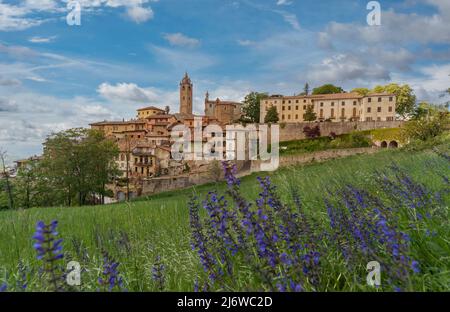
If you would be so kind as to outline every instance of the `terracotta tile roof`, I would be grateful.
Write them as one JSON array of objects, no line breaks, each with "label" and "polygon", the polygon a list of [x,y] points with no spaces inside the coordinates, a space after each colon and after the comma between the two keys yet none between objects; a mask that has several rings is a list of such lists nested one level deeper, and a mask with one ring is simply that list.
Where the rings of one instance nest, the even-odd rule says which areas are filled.
[{"label": "terracotta tile roof", "polygon": [[136,111],[154,110],[163,111],[165,110],[158,108],[154,106],[148,106],[150,107],[141,108]]},{"label": "terracotta tile roof", "polygon": [[144,118],[146,119],[168,119],[176,117],[172,114],[156,114],[158,115],[154,115],[146,117]]},{"label": "terracotta tile roof", "polygon": [[145,124],[145,121],[135,119],[137,120],[119,121],[106,121],[106,120],[101,122],[91,123],[90,126],[94,126],[109,125],[120,125],[139,124]]},{"label": "terracotta tile roof", "polygon": [[[355,92],[351,92],[349,93],[344,93],[326,94],[312,95],[304,96],[298,95],[300,96],[284,96],[274,95],[269,97],[268,99],[281,99],[279,100],[287,99],[302,100],[307,99],[317,100],[319,99],[328,100],[355,99],[360,99],[365,97]],[[384,93],[372,93],[365,96],[395,96],[394,94]]]},{"label": "terracotta tile roof", "polygon": [[395,94],[385,93],[370,93],[365,97],[374,96],[395,96]]},{"label": "terracotta tile roof", "polygon": [[223,101],[218,99],[214,101],[207,101],[207,104],[211,104],[224,105],[242,105],[244,104],[240,102],[228,101]]}]

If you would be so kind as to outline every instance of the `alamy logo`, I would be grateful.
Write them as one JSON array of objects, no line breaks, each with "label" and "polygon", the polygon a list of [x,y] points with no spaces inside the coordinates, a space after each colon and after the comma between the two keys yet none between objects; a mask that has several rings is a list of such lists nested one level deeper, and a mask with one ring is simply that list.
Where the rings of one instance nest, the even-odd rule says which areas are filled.
[{"label": "alamy logo", "polygon": [[77,1],[69,1],[67,4],[67,9],[69,12],[67,16],[66,17],[66,21],[69,26],[81,26],[81,4]]},{"label": "alamy logo", "polygon": [[[189,127],[183,124],[175,126],[171,132],[171,139],[173,143],[171,150],[172,155],[172,159],[179,161],[186,160],[200,161],[203,160],[209,161],[216,160],[223,161],[261,160],[260,169],[263,171],[273,171],[277,169],[279,165],[279,125],[270,125],[270,134],[268,125],[249,125],[245,126],[239,125],[227,125],[225,131],[218,125],[209,125],[203,128],[202,123],[202,118],[195,117],[193,127]],[[269,148],[269,134],[270,136],[270,152],[268,152]]]},{"label": "alamy logo", "polygon": [[368,263],[366,268],[369,272],[367,276],[367,284],[370,286],[380,286],[381,284],[381,267],[379,262],[376,261],[372,261]]},{"label": "alamy logo", "polygon": [[80,286],[81,284],[81,266],[79,262],[75,261],[72,261],[68,263],[67,267],[67,271],[69,272],[66,277],[66,281],[69,286]]},{"label": "alamy logo", "polygon": [[381,24],[381,6],[379,2],[377,1],[370,1],[367,5],[367,10],[371,10],[367,16],[367,24],[370,26],[380,26]]}]

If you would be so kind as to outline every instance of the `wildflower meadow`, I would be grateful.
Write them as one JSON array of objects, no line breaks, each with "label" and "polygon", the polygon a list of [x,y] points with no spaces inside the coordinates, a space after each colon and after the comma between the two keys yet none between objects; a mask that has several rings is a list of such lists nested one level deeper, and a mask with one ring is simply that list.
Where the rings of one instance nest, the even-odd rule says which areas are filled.
[{"label": "wildflower meadow", "polygon": [[[437,149],[417,152],[384,151],[374,155],[362,155],[320,163],[281,169],[274,173],[238,178],[233,164],[223,163],[226,181],[172,193],[162,194],[126,204],[99,207],[36,209],[0,213],[0,291],[212,291],[269,291],[292,292],[337,291],[448,291],[450,287],[450,233],[448,205],[450,201],[450,167],[448,150]],[[381,284],[373,286],[367,283],[367,264],[374,261],[380,264]],[[77,261],[81,268],[79,285],[67,285],[67,277],[71,272],[66,265],[71,261]]]}]

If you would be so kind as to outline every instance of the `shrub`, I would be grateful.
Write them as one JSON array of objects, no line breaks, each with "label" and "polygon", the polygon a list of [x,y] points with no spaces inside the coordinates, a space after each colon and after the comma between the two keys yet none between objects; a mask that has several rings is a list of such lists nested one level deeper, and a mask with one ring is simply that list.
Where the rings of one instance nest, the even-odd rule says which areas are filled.
[{"label": "shrub", "polygon": [[321,136],[320,128],[318,125],[313,127],[307,126],[306,125],[303,129],[303,132],[307,138],[311,139],[316,138]]},{"label": "shrub", "polygon": [[408,121],[402,129],[402,134],[406,141],[413,141],[417,140],[422,141],[426,141],[430,139],[438,136],[443,133],[449,124],[449,113],[439,113],[434,116]]}]

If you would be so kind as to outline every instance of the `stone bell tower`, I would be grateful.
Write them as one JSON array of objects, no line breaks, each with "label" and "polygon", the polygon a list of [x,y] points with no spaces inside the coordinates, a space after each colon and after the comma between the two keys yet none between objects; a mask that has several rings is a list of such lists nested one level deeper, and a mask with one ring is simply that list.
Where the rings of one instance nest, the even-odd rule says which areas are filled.
[{"label": "stone bell tower", "polygon": [[183,114],[188,115],[192,115],[193,109],[193,85],[187,73],[186,73],[180,84],[180,113]]}]

